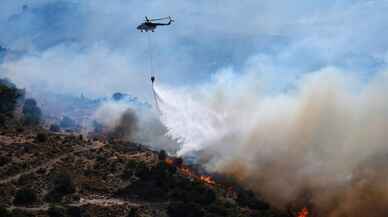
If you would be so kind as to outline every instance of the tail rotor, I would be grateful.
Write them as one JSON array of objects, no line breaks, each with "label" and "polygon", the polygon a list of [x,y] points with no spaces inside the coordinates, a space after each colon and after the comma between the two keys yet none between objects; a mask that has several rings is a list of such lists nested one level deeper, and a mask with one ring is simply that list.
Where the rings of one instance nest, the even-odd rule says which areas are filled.
[{"label": "tail rotor", "polygon": [[176,21],[170,16],[167,18],[169,18],[169,22],[170,24]]}]

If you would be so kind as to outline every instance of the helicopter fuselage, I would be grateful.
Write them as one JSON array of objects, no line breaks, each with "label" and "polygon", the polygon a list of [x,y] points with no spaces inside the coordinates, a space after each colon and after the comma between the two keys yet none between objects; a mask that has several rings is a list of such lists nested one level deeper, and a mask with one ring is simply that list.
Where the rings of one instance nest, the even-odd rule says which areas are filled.
[{"label": "helicopter fuselage", "polygon": [[141,32],[146,31],[146,32],[150,31],[154,32],[154,30],[155,30],[157,26],[161,26],[170,25],[173,20],[171,20],[167,23],[156,23],[148,21],[144,22],[138,26],[137,25],[137,29],[141,31]]},{"label": "helicopter fuselage", "polygon": [[138,30],[143,31],[154,31],[156,29],[157,25],[157,24],[150,22],[145,22],[143,23],[138,26],[137,27]]}]

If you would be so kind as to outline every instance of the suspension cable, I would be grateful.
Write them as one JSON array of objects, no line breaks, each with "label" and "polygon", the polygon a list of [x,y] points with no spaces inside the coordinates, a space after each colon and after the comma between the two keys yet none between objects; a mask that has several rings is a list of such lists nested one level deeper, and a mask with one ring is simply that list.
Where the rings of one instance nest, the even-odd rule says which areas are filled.
[{"label": "suspension cable", "polygon": [[[148,74],[150,79],[155,78],[156,72],[154,71],[153,60],[153,54],[152,45],[151,34],[153,33],[146,33],[147,35],[148,43],[148,47],[149,65],[149,70]],[[159,114],[161,114],[161,111],[159,106],[159,102],[160,98],[155,89],[154,82],[152,79],[152,90],[155,106]]]},{"label": "suspension cable", "polygon": [[150,60],[149,65],[149,73],[150,77],[155,76],[155,74],[153,64],[153,56],[152,43],[150,33],[147,32],[146,35],[147,33],[148,44],[148,48],[149,62]]}]

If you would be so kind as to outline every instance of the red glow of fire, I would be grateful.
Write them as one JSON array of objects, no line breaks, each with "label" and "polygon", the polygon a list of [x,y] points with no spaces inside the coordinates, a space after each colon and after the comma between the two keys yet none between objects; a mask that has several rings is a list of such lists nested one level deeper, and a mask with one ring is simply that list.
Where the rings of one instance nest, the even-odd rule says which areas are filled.
[{"label": "red glow of fire", "polygon": [[173,163],[174,163],[172,159],[167,159],[166,158],[165,163],[169,165],[173,165]]},{"label": "red glow of fire", "polygon": [[304,208],[299,212],[297,217],[308,217],[309,212],[307,208],[306,207]]},{"label": "red glow of fire", "polygon": [[210,185],[214,185],[217,183],[211,178],[213,177],[207,176],[200,176],[200,180],[205,183]]},{"label": "red glow of fire", "polygon": [[[181,167],[176,167],[178,168],[180,173],[185,176],[190,177],[191,177],[200,181],[203,183],[213,186],[217,184],[216,183],[212,178],[213,177],[207,176],[199,176],[190,169],[189,167],[185,166],[179,166]],[[166,159],[165,162],[166,164],[173,165],[174,161],[170,159]]]},{"label": "red glow of fire", "polygon": [[[187,177],[191,177],[192,178],[200,181],[205,184],[213,186],[217,184],[216,183],[211,176],[200,176],[193,172],[191,168],[187,166],[183,165],[179,166],[176,166],[180,173],[181,174]],[[174,160],[169,158],[167,159],[164,160],[164,161],[167,165],[174,166]]]}]

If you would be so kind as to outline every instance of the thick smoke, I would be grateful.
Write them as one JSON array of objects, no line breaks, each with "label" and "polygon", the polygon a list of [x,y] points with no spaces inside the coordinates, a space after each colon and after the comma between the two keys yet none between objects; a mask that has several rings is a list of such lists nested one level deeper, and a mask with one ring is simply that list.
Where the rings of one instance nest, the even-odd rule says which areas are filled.
[{"label": "thick smoke", "polygon": [[130,141],[134,136],[136,132],[137,129],[138,131],[138,119],[135,113],[132,109],[127,109],[122,115],[119,121],[110,134],[111,137],[115,138],[119,138],[121,139]]},{"label": "thick smoke", "polygon": [[200,151],[208,156],[207,165],[209,169],[233,175],[242,183],[252,188],[276,205],[284,208],[292,202],[299,202],[305,205],[311,204],[321,216],[337,217],[342,216],[386,216],[388,212],[388,172],[385,166],[388,161],[388,99],[386,95],[388,88],[388,73],[378,73],[366,81],[361,80],[335,68],[327,68],[288,82],[286,89],[268,87],[263,77],[249,72],[240,77],[229,71],[219,73],[212,83],[199,87],[184,90],[158,86],[157,91],[163,101],[160,105],[163,114],[162,121],[167,126],[169,135],[181,143],[179,154],[188,155]]},{"label": "thick smoke", "polygon": [[[336,69],[329,68],[303,76],[303,74],[329,65],[362,72],[368,77],[370,72],[386,67],[386,53],[388,46],[386,15],[388,5],[387,1],[361,1],[357,0],[327,1],[295,1],[272,0],[239,2],[235,1],[174,1],[167,6],[165,1],[112,1],[108,3],[94,0],[77,1],[47,0],[26,1],[3,0],[0,9],[0,24],[6,30],[0,36],[0,46],[10,49],[0,66],[0,75],[8,77],[27,92],[44,99],[50,93],[94,97],[107,96],[117,91],[128,92],[142,98],[152,99],[148,73],[147,37],[135,30],[145,15],[156,17],[171,15],[178,21],[170,28],[161,28],[153,34],[154,63],[157,69],[157,81],[167,82],[172,86],[200,83],[209,79],[208,74],[227,64],[242,68],[249,56],[258,55],[261,70],[269,73],[258,76],[254,69],[248,69],[244,76],[238,76],[230,69],[220,72],[213,82],[193,88],[182,89],[157,86],[156,89],[161,98],[162,121],[168,130],[163,127],[155,114],[136,113],[138,130],[132,137],[136,142],[174,149],[174,143],[162,136],[166,132],[181,143],[179,155],[188,155],[196,152],[206,153],[210,158],[207,164],[210,169],[235,175],[243,183],[255,189],[275,204],[284,207],[289,202],[304,198],[313,202],[323,216],[362,216],[372,207],[367,216],[386,216],[387,193],[385,164],[387,120],[387,73],[380,73],[366,81]],[[113,129],[118,125],[128,106],[102,105],[95,118]],[[240,14],[250,14],[249,20]],[[219,22],[210,22],[216,17]]]},{"label": "thick smoke", "polygon": [[[171,153],[176,152],[177,146],[176,142],[165,136],[167,130],[165,126],[160,122],[158,114],[152,110],[135,108],[122,101],[115,101],[108,101],[99,106],[91,119],[93,121],[95,121],[104,128],[111,137],[139,143],[142,144],[152,146],[156,149],[164,149]],[[88,124],[92,126],[92,123]],[[93,129],[89,129],[91,132]]]},{"label": "thick smoke", "polygon": [[95,117],[95,121],[100,124],[104,127],[106,127],[109,135],[109,137],[122,140],[129,141],[133,140],[137,132],[139,127],[138,128],[139,121],[135,111],[124,104],[120,103],[109,102],[102,105],[96,112]]}]

